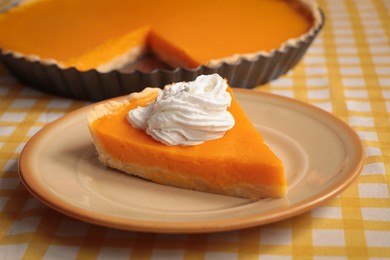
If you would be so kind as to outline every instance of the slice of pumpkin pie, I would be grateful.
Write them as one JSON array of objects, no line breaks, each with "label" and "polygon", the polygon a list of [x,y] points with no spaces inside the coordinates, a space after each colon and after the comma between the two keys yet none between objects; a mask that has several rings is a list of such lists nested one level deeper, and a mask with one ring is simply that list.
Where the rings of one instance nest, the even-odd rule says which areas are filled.
[{"label": "slice of pumpkin pie", "polygon": [[107,166],[157,183],[201,191],[254,199],[269,197],[281,197],[285,195],[287,185],[281,160],[271,151],[235,99],[225,80],[216,74],[206,76],[202,75],[192,82],[181,82],[166,86],[163,90],[156,88],[148,88],[138,93],[133,93],[121,102],[109,101],[98,105],[89,112],[87,121],[100,162]]}]

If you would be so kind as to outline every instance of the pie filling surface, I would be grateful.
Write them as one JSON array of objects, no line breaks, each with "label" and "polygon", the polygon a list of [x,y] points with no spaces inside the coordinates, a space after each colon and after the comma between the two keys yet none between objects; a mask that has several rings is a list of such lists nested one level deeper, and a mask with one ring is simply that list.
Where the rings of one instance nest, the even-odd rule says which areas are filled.
[{"label": "pie filling surface", "polygon": [[43,60],[49,60],[66,67],[74,66],[81,70],[99,68],[103,71],[122,66],[127,62],[137,60],[144,52],[153,52],[161,59],[172,66],[182,66],[190,68],[208,64],[213,60],[222,60],[235,55],[250,54],[277,49],[287,41],[301,37],[313,27],[315,19],[309,7],[303,4],[303,0],[248,0],[244,1],[232,0],[200,0],[183,2],[179,0],[160,1],[156,0],[111,1],[97,0],[69,0],[65,1],[45,0],[37,0],[20,6],[0,15],[0,49],[37,57]]}]

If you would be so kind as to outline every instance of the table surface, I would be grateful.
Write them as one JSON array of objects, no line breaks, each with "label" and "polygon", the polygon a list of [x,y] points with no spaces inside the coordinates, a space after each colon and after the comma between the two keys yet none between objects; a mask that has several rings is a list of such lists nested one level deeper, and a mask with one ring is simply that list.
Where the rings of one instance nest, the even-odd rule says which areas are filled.
[{"label": "table surface", "polygon": [[319,0],[320,4],[326,15],[326,25],[305,56],[301,63],[286,75],[270,83],[252,90],[270,92],[298,99],[312,104],[332,113],[346,122],[357,132],[363,141],[367,157],[365,166],[359,178],[342,194],[305,214],[275,223],[247,229],[220,233],[181,235],[145,233],[115,230],[86,223],[68,217],[47,207],[28,192],[19,179],[18,170],[18,157],[28,139],[48,123],[75,109],[85,106],[88,103],[59,97],[36,91],[21,84],[0,65],[0,259],[38,258],[55,259],[89,258],[110,259],[114,258],[175,259],[308,259],[390,259],[390,197],[389,193],[390,157],[390,0]]}]

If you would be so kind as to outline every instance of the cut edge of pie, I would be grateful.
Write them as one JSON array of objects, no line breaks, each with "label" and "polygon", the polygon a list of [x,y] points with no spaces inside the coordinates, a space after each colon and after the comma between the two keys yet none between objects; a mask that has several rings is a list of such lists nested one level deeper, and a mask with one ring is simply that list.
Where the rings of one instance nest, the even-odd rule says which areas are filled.
[{"label": "cut edge of pie", "polygon": [[[251,157],[246,163],[237,159],[229,165],[221,165],[219,170],[217,166],[219,161],[213,163],[214,172],[222,171],[220,172],[230,171],[229,167],[233,168],[236,167],[241,170],[232,169],[233,176],[224,176],[218,173],[220,176],[206,176],[201,172],[188,174],[180,168],[180,163],[190,164],[190,165],[183,168],[196,168],[203,160],[191,162],[191,155],[187,156],[185,150],[180,150],[178,156],[183,156],[174,167],[179,169],[179,172],[172,171],[168,162],[166,167],[161,167],[154,165],[146,165],[142,163],[132,162],[117,158],[112,152],[111,146],[124,148],[128,147],[125,139],[137,138],[133,136],[123,137],[122,141],[115,137],[115,133],[109,132],[103,133],[109,137],[104,137],[94,124],[104,117],[116,117],[116,112],[126,106],[130,106],[130,111],[133,107],[142,106],[153,101],[161,90],[157,88],[146,88],[142,92],[130,94],[127,99],[120,101],[111,101],[100,104],[93,108],[89,113],[87,119],[87,123],[95,146],[98,154],[98,159],[102,164],[128,174],[136,176],[161,184],[194,190],[238,197],[249,198],[255,200],[267,197],[272,197],[276,198],[285,196],[287,189],[287,183],[284,174],[284,169],[282,163],[263,141],[262,137],[253,126],[237,102],[233,97],[232,105],[236,106],[234,109],[238,112],[237,116],[244,117],[245,124],[250,124],[249,129],[249,133],[256,133],[253,143],[262,146],[262,154],[254,155],[270,159],[261,159],[259,165],[264,168],[257,172],[258,166]],[[141,156],[148,156],[148,149],[142,150],[144,145],[140,143],[146,139],[138,141],[130,141],[130,143],[139,142],[140,149],[134,150],[121,151],[120,153],[130,153],[139,158],[139,153],[144,154]],[[152,142],[157,142],[156,149],[160,155],[156,158],[164,158],[164,149],[173,149],[154,140]],[[247,155],[241,154],[248,149],[250,154],[251,146],[239,151],[242,160]],[[209,150],[208,148],[200,148],[206,155]],[[224,178],[233,178],[224,184]],[[230,158],[234,158],[235,153],[232,150]],[[221,183],[214,180],[222,177]],[[217,141],[219,145],[223,140],[224,137]],[[248,168],[249,174],[243,173]],[[168,153],[166,161],[170,158]],[[204,164],[211,163],[206,160]],[[191,147],[187,149],[199,149]],[[247,136],[244,138],[251,138],[251,136]],[[192,167],[190,163],[195,163]],[[130,123],[127,127],[131,128]],[[236,166],[234,163],[241,164]],[[148,136],[146,137],[152,139],[152,137]],[[228,138],[234,138],[233,135]],[[142,159],[133,159],[136,161]],[[147,143],[145,147],[149,147]],[[106,138],[110,139],[108,142]]]}]

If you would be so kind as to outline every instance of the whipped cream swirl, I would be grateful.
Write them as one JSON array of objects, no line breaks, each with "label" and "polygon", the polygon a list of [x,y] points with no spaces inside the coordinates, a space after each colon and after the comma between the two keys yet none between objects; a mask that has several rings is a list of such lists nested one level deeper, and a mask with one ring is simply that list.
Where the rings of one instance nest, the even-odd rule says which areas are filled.
[{"label": "whipped cream swirl", "polygon": [[145,107],[139,107],[130,111],[128,115],[128,120],[133,127],[145,130],[150,135],[155,139],[167,145],[195,145],[203,143],[204,141],[221,138],[227,131],[233,127],[235,122],[233,116],[227,109],[231,103],[231,96],[227,91],[227,82],[217,74],[212,75],[202,75],[197,77],[194,81],[188,82],[181,82],[168,85],[161,91],[155,101],[149,104]]}]

